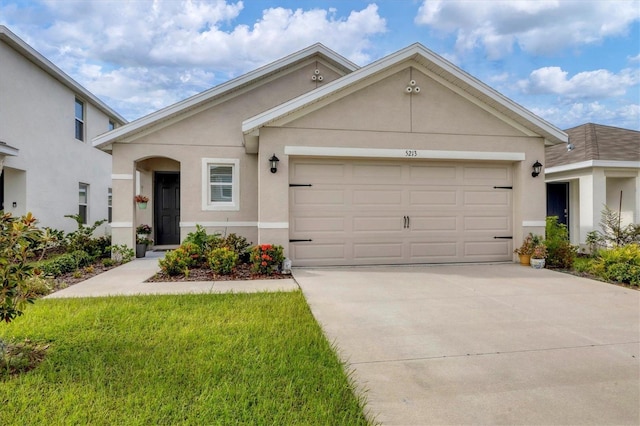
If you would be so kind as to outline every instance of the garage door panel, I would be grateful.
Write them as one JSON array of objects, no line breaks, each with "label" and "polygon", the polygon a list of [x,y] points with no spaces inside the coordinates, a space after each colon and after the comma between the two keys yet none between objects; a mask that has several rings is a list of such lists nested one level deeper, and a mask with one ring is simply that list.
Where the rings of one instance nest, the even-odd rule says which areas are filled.
[{"label": "garage door panel", "polygon": [[[491,258],[486,260],[500,260],[501,256],[511,255],[511,244],[504,240],[489,241],[491,242],[483,241],[474,241],[464,242],[464,256],[474,256],[478,257]],[[497,259],[493,259],[493,257],[497,257]]]},{"label": "garage door panel", "polygon": [[459,170],[456,166],[430,165],[432,166],[419,165],[414,166],[409,166],[409,174],[411,182],[418,184],[425,184],[429,185],[440,184],[445,184],[449,185],[458,183]]},{"label": "garage door panel", "polygon": [[457,242],[434,242],[430,243],[422,242],[410,243],[411,258],[415,260],[421,260],[425,262],[438,262],[438,259],[454,258],[458,257]]},{"label": "garage door panel", "polygon": [[426,231],[447,232],[456,231],[458,228],[458,221],[456,216],[436,216],[422,217],[411,215],[410,218],[410,229],[415,232]]},{"label": "garage door panel", "polygon": [[[290,194],[290,239],[311,241],[291,242],[289,249],[295,266],[334,265],[474,262],[512,260],[512,240],[493,237],[512,237],[512,190],[493,186],[511,186],[511,165],[503,164],[402,161],[345,160],[341,163],[333,160],[316,159],[303,161],[292,159],[292,169],[303,181],[297,179],[295,183],[310,184],[312,187],[292,187]],[[338,178],[331,173],[341,173]],[[329,167],[322,169],[325,162]]]},{"label": "garage door panel", "polygon": [[511,194],[507,192],[489,191],[473,191],[465,190],[463,193],[463,198],[465,206],[472,206],[476,207],[487,206],[492,206],[509,207],[511,204]]},{"label": "garage door panel", "polygon": [[464,219],[464,231],[481,231],[504,232],[510,231],[511,227],[510,218],[505,216],[466,216]]},{"label": "garage door panel", "polygon": [[412,190],[409,192],[410,196],[410,204],[415,207],[438,206],[453,206],[457,205],[458,201],[457,191],[455,190],[444,191],[440,190]]},{"label": "garage door panel", "polygon": [[403,260],[403,244],[398,242],[394,243],[376,242],[353,242],[353,255],[354,259],[360,259],[364,261],[368,260],[389,261],[397,262]]},{"label": "garage door panel", "polygon": [[357,217],[353,219],[353,231],[355,234],[360,233],[364,233],[369,234],[376,231],[378,233],[387,231],[392,232],[397,232],[402,230],[404,223],[402,219],[395,216],[391,217]]},{"label": "garage door panel", "polygon": [[318,232],[322,233],[333,232],[343,232],[346,230],[345,225],[345,217],[319,217],[315,216],[313,217],[301,217],[295,218],[292,222],[292,231],[298,234],[302,234],[310,232]]},{"label": "garage door panel", "polygon": [[321,207],[325,205],[336,205],[343,206],[345,203],[345,191],[340,189],[328,190],[317,190],[310,190],[312,191],[297,190],[293,191],[292,199],[295,205],[302,207],[308,206]]},{"label": "garage door panel", "polygon": [[324,182],[331,183],[339,183],[343,181],[346,175],[346,165],[342,163],[335,163],[325,162],[321,163],[309,162],[297,162],[292,164],[290,177],[292,183],[298,183],[302,184],[314,181],[320,176]]},{"label": "garage door panel", "polygon": [[485,184],[488,182],[493,184],[496,182],[506,182],[510,181],[510,167],[506,166],[498,167],[495,166],[491,167],[465,166],[463,170],[464,185]]},{"label": "garage door panel", "polygon": [[312,244],[308,243],[296,243],[291,245],[290,249],[292,256],[292,258],[299,262],[309,264],[327,264],[327,262],[333,261],[333,264],[340,264],[345,258],[346,251],[344,243],[316,243]]},{"label": "garage door panel", "polygon": [[402,203],[402,190],[374,190],[354,189],[352,193],[352,204],[355,206],[367,206],[374,207],[379,205],[382,206],[386,206],[390,205],[397,206]]}]

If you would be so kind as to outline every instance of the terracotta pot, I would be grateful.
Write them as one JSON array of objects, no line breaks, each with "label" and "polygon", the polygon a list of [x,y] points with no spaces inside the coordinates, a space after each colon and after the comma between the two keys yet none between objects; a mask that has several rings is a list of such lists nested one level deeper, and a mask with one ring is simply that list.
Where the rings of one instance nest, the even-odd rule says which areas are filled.
[{"label": "terracotta pot", "polygon": [[520,263],[521,265],[525,266],[529,266],[530,264],[530,255],[519,255]]}]

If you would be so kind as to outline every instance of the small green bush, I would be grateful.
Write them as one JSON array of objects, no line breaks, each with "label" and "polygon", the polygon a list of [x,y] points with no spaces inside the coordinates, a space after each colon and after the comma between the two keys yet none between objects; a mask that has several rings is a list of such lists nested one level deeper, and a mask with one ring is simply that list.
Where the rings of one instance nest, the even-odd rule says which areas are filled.
[{"label": "small green bush", "polygon": [[209,265],[212,271],[218,274],[230,274],[237,265],[239,258],[237,253],[233,250],[227,247],[212,249],[208,257]]},{"label": "small green bush", "polygon": [[124,244],[114,245],[107,247],[107,250],[110,254],[110,258],[117,264],[126,263],[130,261],[134,258],[135,254],[134,249],[130,248]]},{"label": "small green bush", "polygon": [[103,258],[102,261],[103,266],[106,267],[110,267],[114,265],[115,263],[113,259],[109,258]]},{"label": "small green bush", "polygon": [[263,245],[258,245],[252,248],[251,252],[250,259],[252,265],[251,269],[253,273],[265,274],[269,275],[278,271],[284,259],[284,251],[282,246],[267,244],[261,244]]},{"label": "small green bush", "polygon": [[53,290],[54,286],[53,282],[51,280],[39,275],[35,275],[30,277],[21,284],[21,290],[27,297],[32,298],[36,298],[50,294]]},{"label": "small green bush", "polygon": [[621,246],[608,249],[602,249],[598,251],[589,272],[606,280],[613,281],[635,285],[640,285],[640,244],[634,243],[625,246]]},{"label": "small green bush", "polygon": [[198,248],[200,255],[205,254],[214,248],[220,247],[223,240],[218,234],[207,235],[205,228],[197,223],[196,226],[196,231],[188,233],[184,240],[182,244],[188,243],[195,244]]},{"label": "small green bush", "polygon": [[574,263],[577,252],[577,247],[570,244],[567,227],[563,224],[559,223],[557,216],[550,216],[546,218],[546,230],[545,228],[546,238],[545,243],[547,247],[547,255],[546,266],[553,268],[557,268],[570,269]]},{"label": "small green bush", "polygon": [[54,258],[39,263],[37,267],[46,276],[56,277],[66,273],[75,271],[79,265],[79,261],[85,261],[88,255],[85,252],[79,251],[71,253],[66,253]]},{"label": "small green bush", "polygon": [[249,249],[251,245],[245,237],[239,236],[234,233],[232,233],[223,239],[222,245],[234,251],[238,256],[241,261],[247,262],[249,259]]},{"label": "small green bush", "polygon": [[188,269],[194,265],[194,260],[191,255],[185,247],[181,246],[176,249],[168,252],[167,252],[163,259],[159,259],[159,265],[163,273],[172,276],[182,274],[188,274]]}]

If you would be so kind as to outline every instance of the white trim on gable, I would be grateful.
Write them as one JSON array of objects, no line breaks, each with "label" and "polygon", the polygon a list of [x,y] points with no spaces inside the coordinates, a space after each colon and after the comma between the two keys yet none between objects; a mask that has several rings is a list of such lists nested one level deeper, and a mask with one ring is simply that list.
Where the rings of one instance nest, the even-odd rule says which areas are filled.
[{"label": "white trim on gable", "polygon": [[640,161],[627,161],[605,160],[589,160],[586,161],[563,165],[552,167],[545,169],[545,174],[549,174],[595,167],[620,168],[633,168],[640,169]]},{"label": "white trim on gable", "polygon": [[241,88],[291,66],[315,55],[321,55],[334,64],[331,68],[336,70],[341,68],[343,72],[348,73],[360,68],[355,64],[319,43],[317,43],[306,48],[224,83],[165,108],[150,114],[126,125],[115,129],[105,134],[93,138],[93,146],[106,150],[112,143],[157,124],[177,115],[198,107],[215,98],[236,92]]},{"label": "white trim on gable", "polygon": [[245,135],[255,135],[260,128],[284,117],[291,116],[295,112],[334,94],[339,93],[343,94],[348,87],[374,75],[383,72],[391,67],[404,61],[412,59],[434,72],[449,82],[469,92],[501,113],[545,138],[550,143],[556,144],[568,142],[568,137],[566,133],[511,100],[418,43],[416,43],[325,85],[315,90],[284,103],[246,120],[242,124],[242,130]]}]

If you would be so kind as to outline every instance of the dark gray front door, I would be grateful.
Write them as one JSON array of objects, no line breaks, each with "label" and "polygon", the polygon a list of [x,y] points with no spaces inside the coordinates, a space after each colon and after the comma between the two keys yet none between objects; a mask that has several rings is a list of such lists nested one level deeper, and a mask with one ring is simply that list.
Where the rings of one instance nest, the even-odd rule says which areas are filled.
[{"label": "dark gray front door", "polygon": [[180,176],[179,172],[155,172],[155,179],[154,207],[155,245],[174,245],[180,243]]},{"label": "dark gray front door", "polygon": [[569,182],[546,183],[547,191],[547,216],[558,216],[558,222],[564,224],[568,227],[569,225]]}]

